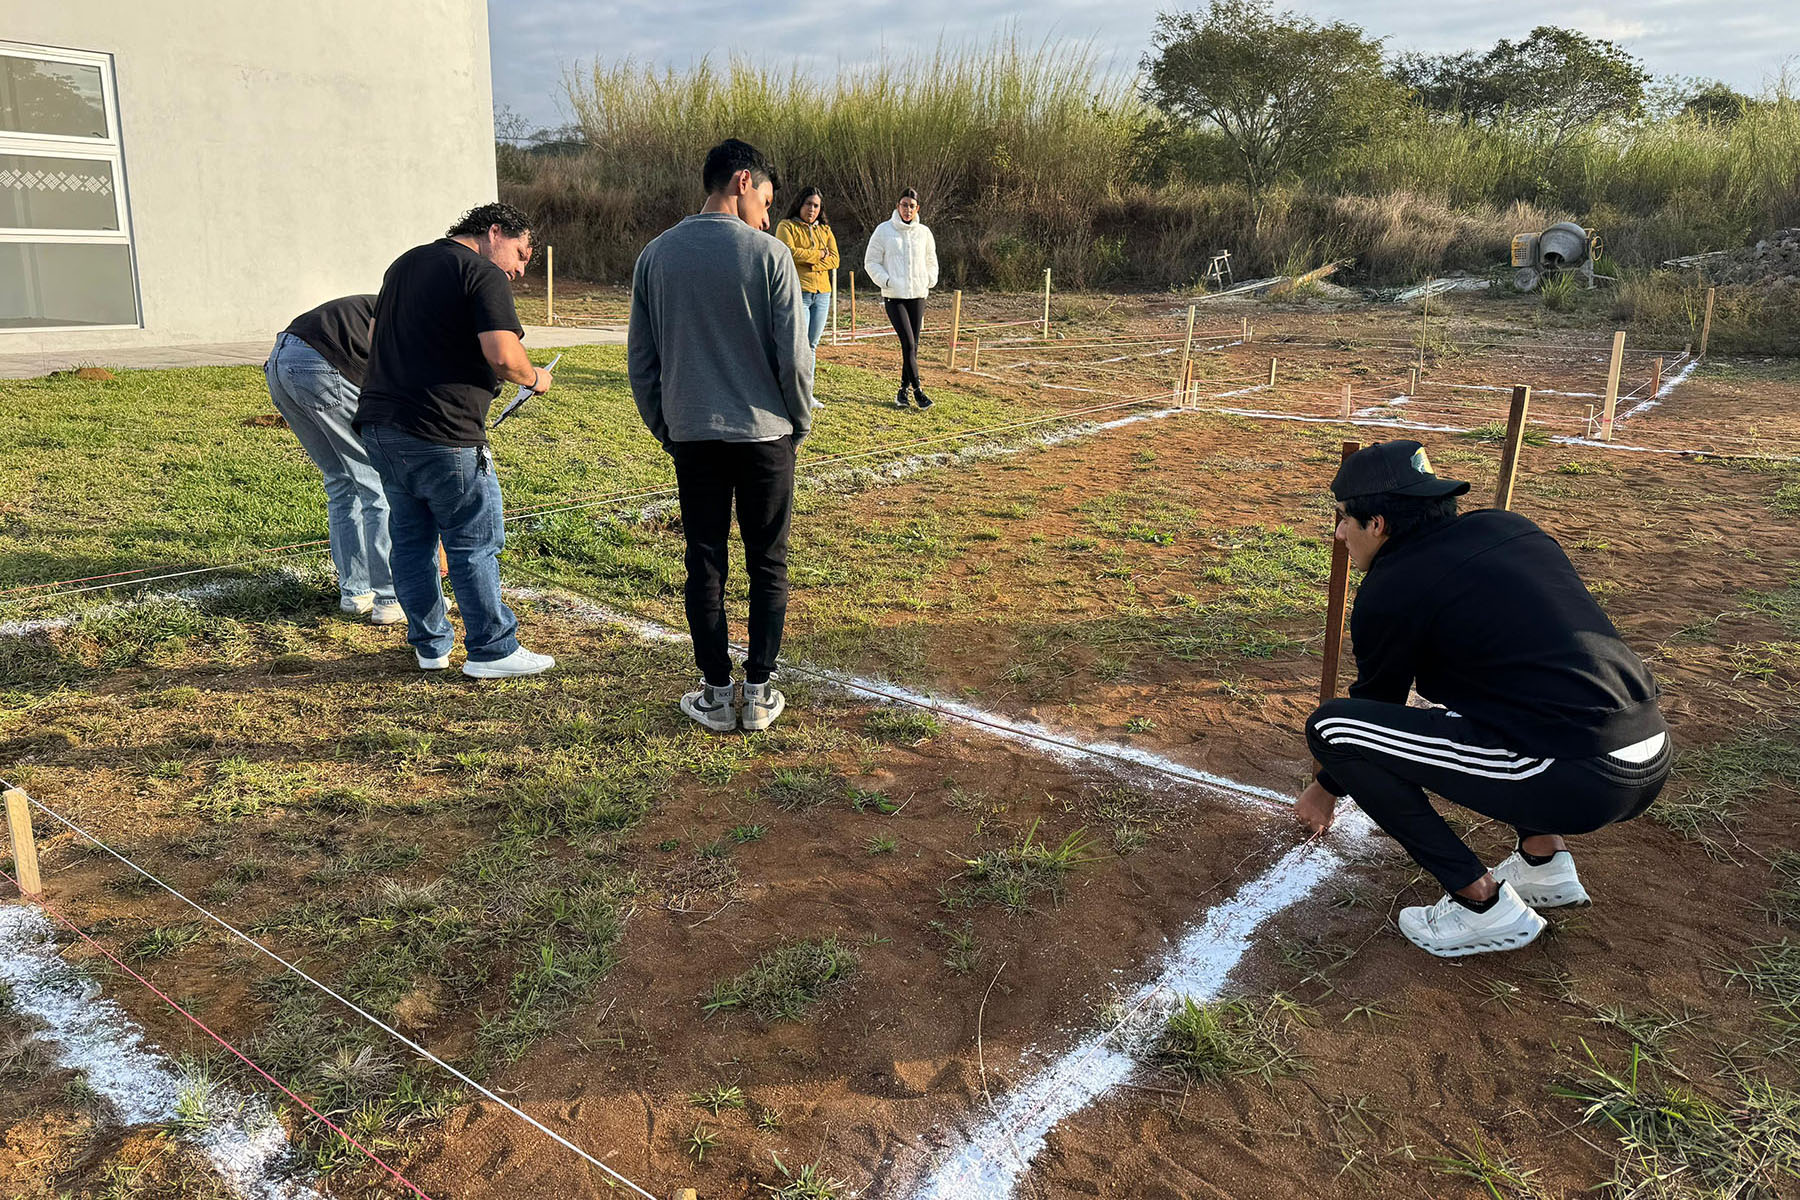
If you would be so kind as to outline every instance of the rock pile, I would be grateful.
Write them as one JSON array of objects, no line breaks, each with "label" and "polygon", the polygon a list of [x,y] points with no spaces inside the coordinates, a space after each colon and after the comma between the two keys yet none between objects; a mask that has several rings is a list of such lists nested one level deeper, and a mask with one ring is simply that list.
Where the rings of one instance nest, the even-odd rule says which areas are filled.
[{"label": "rock pile", "polygon": [[1739,250],[1714,252],[1669,260],[1663,265],[1674,268],[1698,270],[1710,283],[1773,286],[1800,286],[1800,227],[1778,231],[1752,246]]}]

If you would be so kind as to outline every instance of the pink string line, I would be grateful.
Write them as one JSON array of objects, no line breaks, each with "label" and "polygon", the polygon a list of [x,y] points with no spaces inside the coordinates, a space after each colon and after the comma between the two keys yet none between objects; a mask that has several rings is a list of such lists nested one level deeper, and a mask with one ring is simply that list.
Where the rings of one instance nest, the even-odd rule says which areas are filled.
[{"label": "pink string line", "polygon": [[354,1147],[422,1200],[432,1200],[429,1196],[399,1172],[255,1063],[230,1043],[149,981],[128,966],[51,905],[41,896],[27,897],[17,879],[0,868],[0,874],[19,889],[21,896],[37,904],[61,923],[172,1008],[345,1141]]}]

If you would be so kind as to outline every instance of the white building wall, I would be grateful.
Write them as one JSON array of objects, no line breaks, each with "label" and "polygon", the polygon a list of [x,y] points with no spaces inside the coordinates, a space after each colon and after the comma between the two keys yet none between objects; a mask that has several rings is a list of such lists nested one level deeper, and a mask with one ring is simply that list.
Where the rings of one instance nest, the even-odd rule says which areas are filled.
[{"label": "white building wall", "polygon": [[0,0],[0,40],[112,54],[143,329],[0,331],[0,351],[64,351],[270,338],[298,313],[335,296],[378,290],[385,266],[404,249],[441,235],[463,210],[497,196],[486,0]]}]

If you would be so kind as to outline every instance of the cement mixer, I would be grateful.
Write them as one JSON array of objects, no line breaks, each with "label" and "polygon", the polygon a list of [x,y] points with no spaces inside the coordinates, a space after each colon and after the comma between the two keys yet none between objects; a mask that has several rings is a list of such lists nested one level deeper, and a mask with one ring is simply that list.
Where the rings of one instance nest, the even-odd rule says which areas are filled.
[{"label": "cement mixer", "polygon": [[1602,248],[1600,236],[1572,222],[1561,222],[1537,234],[1519,234],[1513,238],[1511,246],[1511,264],[1515,269],[1514,284],[1520,291],[1532,291],[1544,279],[1550,276],[1572,272],[1580,274],[1589,290],[1595,286],[1595,259]]}]

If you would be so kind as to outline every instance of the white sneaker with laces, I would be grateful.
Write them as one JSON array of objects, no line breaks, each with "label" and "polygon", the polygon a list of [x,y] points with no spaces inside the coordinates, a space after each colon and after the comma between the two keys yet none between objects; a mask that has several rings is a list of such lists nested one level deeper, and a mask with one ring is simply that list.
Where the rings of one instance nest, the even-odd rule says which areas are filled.
[{"label": "white sneaker with laces", "polygon": [[536,675],[556,665],[553,656],[534,653],[520,646],[504,658],[483,662],[465,660],[462,670],[466,676],[479,679],[498,679]]},{"label": "white sneaker with laces", "polygon": [[684,694],[677,705],[684,714],[711,731],[721,733],[733,731],[738,727],[738,712],[736,706],[736,685],[732,683],[716,686],[703,681],[700,689]]},{"label": "white sneaker with laces", "polygon": [[405,619],[404,610],[397,602],[374,603],[367,617],[372,625],[381,626],[387,626],[403,623]]},{"label": "white sneaker with laces", "polygon": [[358,595],[340,597],[340,611],[346,615],[355,617],[368,616],[374,607],[375,599],[373,592]]},{"label": "white sneaker with laces", "polygon": [[1525,904],[1537,909],[1590,905],[1592,899],[1579,879],[1571,854],[1566,850],[1557,852],[1544,865],[1532,865],[1517,850],[1491,871],[1496,880],[1511,885]]},{"label": "white sneaker with laces", "polygon": [[448,654],[434,658],[426,656],[415,650],[415,657],[420,670],[443,670],[449,666],[450,658]]},{"label": "white sneaker with laces", "polygon": [[1547,925],[1546,920],[1522,901],[1509,883],[1501,882],[1496,904],[1485,913],[1474,912],[1446,893],[1435,905],[1404,908],[1397,917],[1400,931],[1417,946],[1438,957],[1458,957],[1480,953],[1521,948],[1535,940]]},{"label": "white sneaker with laces", "polygon": [[740,719],[741,727],[747,731],[760,731],[768,729],[784,711],[786,703],[784,694],[773,686],[772,680],[759,684],[745,683],[743,689],[743,707]]}]

